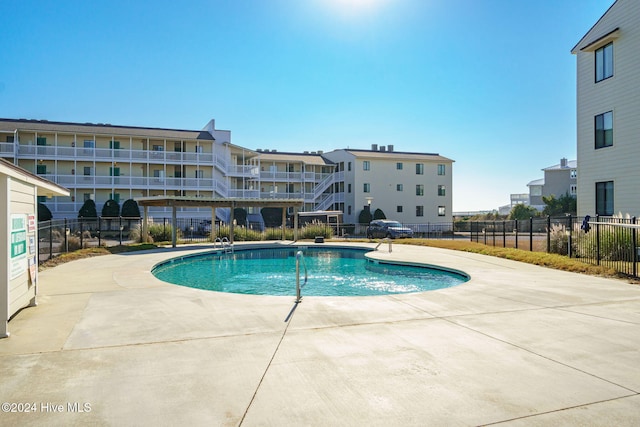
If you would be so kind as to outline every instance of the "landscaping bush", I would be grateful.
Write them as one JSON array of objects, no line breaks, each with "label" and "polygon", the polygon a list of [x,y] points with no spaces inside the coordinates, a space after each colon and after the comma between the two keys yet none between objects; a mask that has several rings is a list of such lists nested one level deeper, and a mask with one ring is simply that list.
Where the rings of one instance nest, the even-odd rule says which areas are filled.
[{"label": "landscaping bush", "polygon": [[[148,227],[148,234],[153,240],[155,242],[172,241],[172,224],[150,224]],[[182,233],[179,227],[176,231],[176,236],[178,240],[182,237]]]},{"label": "landscaping bush", "polygon": [[[266,228],[264,235],[266,240],[282,240],[282,228]],[[285,231],[285,240],[294,240],[294,233],[293,229],[286,228]]]}]

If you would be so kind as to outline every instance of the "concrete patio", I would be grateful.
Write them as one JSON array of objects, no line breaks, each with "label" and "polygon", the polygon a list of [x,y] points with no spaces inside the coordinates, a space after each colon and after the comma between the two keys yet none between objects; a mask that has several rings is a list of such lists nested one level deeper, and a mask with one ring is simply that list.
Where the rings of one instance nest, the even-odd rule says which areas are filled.
[{"label": "concrete patio", "polygon": [[9,324],[10,338],[0,340],[0,401],[16,405],[2,406],[0,425],[195,425],[426,426],[523,425],[640,426],[640,287],[617,280],[574,274],[481,255],[397,244],[390,254],[383,245],[373,256],[377,258],[429,263],[461,270],[472,276],[470,281],[457,287],[421,293],[370,297],[304,297],[288,322],[284,322],[294,306],[294,288],[291,297],[237,295],[192,289],[161,282],[149,273],[154,264],[166,259],[211,248],[187,247],[97,257],[69,263],[40,272],[39,307],[22,309]]}]

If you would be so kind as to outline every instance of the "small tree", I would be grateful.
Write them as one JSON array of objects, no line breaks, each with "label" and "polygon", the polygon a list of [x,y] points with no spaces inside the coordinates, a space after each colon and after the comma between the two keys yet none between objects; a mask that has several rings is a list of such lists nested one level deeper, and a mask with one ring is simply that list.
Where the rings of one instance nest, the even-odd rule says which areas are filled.
[{"label": "small tree", "polygon": [[379,208],[375,210],[373,215],[373,219],[378,220],[383,219],[381,220],[387,219],[386,216],[383,211]]},{"label": "small tree", "polygon": [[139,206],[136,201],[132,199],[128,199],[123,203],[121,212],[121,216],[127,218],[141,218]]},{"label": "small tree", "polygon": [[543,211],[543,215],[555,216],[569,214],[575,215],[577,212],[577,199],[566,193],[557,200],[554,195],[548,196],[543,196],[542,199],[546,206]]},{"label": "small tree", "polygon": [[95,202],[91,199],[89,199],[85,201],[83,205],[79,211],[78,218],[97,218],[97,212]]},{"label": "small tree", "polygon": [[528,219],[531,217],[535,217],[539,216],[539,211],[533,207],[522,204],[518,204],[513,207],[509,215],[509,219],[514,220],[519,220]]},{"label": "small tree", "polygon": [[52,214],[51,212],[46,205],[42,203],[38,203],[37,208],[37,210],[38,222],[49,221],[52,219]]},{"label": "small tree", "polygon": [[105,203],[102,210],[102,216],[105,217],[119,217],[120,215],[120,207],[118,202],[112,199],[108,199]]},{"label": "small tree", "polygon": [[359,213],[358,220],[359,224],[369,224],[372,220],[373,218],[369,209],[364,209]]}]

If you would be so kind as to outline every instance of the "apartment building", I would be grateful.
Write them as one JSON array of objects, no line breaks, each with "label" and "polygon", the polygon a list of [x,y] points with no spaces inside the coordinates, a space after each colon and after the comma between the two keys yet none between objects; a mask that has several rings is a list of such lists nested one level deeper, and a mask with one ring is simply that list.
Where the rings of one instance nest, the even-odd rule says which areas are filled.
[{"label": "apartment building", "polygon": [[640,216],[640,193],[638,185],[640,181],[640,169],[637,165],[640,158],[640,72],[640,3],[636,0],[617,0],[582,38],[571,51],[577,57],[577,161],[580,171],[577,181],[577,195],[578,215],[601,215],[608,216],[620,214]]},{"label": "apartment building", "polygon": [[542,197],[556,196],[557,199],[567,194],[573,197],[577,196],[577,160],[569,160],[562,158],[558,164],[542,169],[544,173],[544,178],[535,180],[528,183],[529,193],[529,197],[528,204],[533,207],[541,211],[546,207]]},{"label": "apartment building", "polygon": [[[87,198],[94,200],[99,211],[107,200],[113,199],[121,204],[128,199],[156,196],[181,196],[211,198],[304,199],[304,211],[325,210],[339,210],[344,212],[344,222],[355,223],[362,208],[382,209],[388,217],[409,223],[452,222],[451,208],[452,160],[435,154],[394,152],[393,146],[383,147],[372,146],[371,150],[336,150],[329,153],[318,152],[286,153],[268,149],[249,149],[232,144],[230,131],[216,129],[213,119],[201,131],[123,126],[107,124],[53,122],[42,120],[0,119],[0,156],[29,171],[70,189],[70,196],[43,200],[56,218],[75,217]],[[211,210],[185,209],[178,210],[178,216],[207,218]],[[171,216],[170,208],[151,207],[148,215],[156,217]],[[223,222],[228,220],[228,210],[217,209],[216,214]]]},{"label": "apartment building", "polygon": [[323,156],[337,165],[335,180],[334,203],[335,209],[344,211],[344,222],[357,223],[360,212],[364,209],[370,209],[372,213],[377,209],[381,209],[387,218],[391,218],[404,223],[447,223],[452,221],[452,160],[437,154],[425,153],[395,152],[393,145],[380,146],[373,144],[370,150],[342,149],[327,153]]}]

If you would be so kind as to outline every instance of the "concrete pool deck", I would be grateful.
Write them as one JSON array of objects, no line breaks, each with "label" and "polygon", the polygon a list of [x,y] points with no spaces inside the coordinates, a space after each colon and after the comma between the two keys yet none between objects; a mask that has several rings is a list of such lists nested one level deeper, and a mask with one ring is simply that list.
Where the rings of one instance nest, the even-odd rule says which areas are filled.
[{"label": "concrete pool deck", "polygon": [[640,422],[640,287],[616,280],[569,273],[482,255],[396,244],[390,254],[385,244],[373,255],[381,259],[424,262],[466,271],[472,280],[456,287],[423,293],[368,297],[305,297],[285,323],[294,305],[294,283],[291,297],[258,296],[218,293],[165,284],[149,273],[154,264],[175,256],[210,249],[206,247],[184,247],[98,257],[71,262],[40,272],[39,307],[23,309],[9,322],[10,338],[0,340],[0,400],[30,413],[0,412],[1,425],[290,425],[364,426],[579,425],[639,426]]}]

